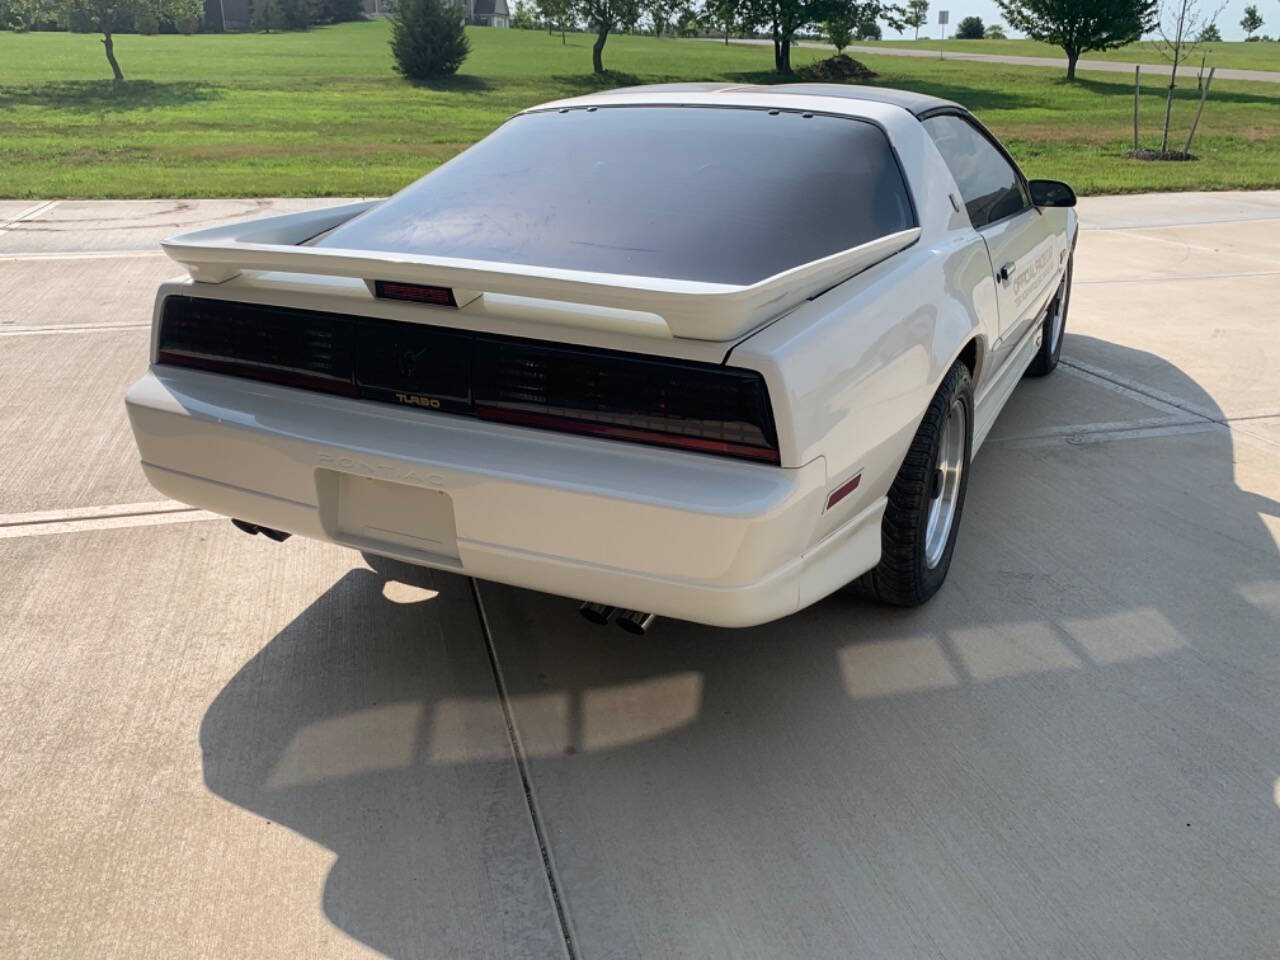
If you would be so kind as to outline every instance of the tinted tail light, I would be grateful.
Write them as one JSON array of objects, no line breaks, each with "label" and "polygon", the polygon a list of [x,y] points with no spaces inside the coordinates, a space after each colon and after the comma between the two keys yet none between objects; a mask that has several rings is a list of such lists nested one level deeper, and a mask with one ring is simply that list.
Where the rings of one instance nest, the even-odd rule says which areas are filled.
[{"label": "tinted tail light", "polygon": [[186,297],[168,297],[164,304],[157,356],[158,363],[198,368],[245,378],[537,428],[669,447],[778,464],[779,450],[765,383],[756,371],[362,317]]}]

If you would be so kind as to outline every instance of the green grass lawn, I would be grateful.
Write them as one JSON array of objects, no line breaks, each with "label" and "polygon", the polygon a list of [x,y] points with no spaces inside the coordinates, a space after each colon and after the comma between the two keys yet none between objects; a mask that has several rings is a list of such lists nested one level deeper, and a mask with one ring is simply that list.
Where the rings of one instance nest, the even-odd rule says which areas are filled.
[{"label": "green grass lawn", "polygon": [[[570,35],[567,44],[538,32],[472,29],[473,52],[457,77],[438,87],[412,87],[392,72],[385,22],[369,22],[318,29],[302,34],[116,37],[116,49],[128,82],[114,86],[97,38],[85,35],[0,33],[0,196],[21,198],[278,195],[382,195],[403,186],[531,104],[614,85],[681,80],[773,81],[770,48],[626,36],[610,37],[604,59],[614,72],[600,82],[590,72],[590,38]],[[1280,84],[1216,81],[1193,150],[1204,158],[1190,163],[1152,163],[1124,159],[1131,132],[1132,88],[1122,74],[1086,74],[1070,85],[1054,70],[868,55],[864,60],[882,75],[878,83],[938,94],[968,105],[1004,139],[1030,175],[1066,179],[1081,192],[1280,187]],[[1152,84],[1141,101],[1145,145],[1157,145],[1163,94]],[[1194,81],[1175,102],[1174,130],[1184,136],[1196,103]],[[800,48],[792,56],[797,68],[823,53]]]},{"label": "green grass lawn", "polygon": [[[1224,41],[1201,44],[1180,68],[1196,72],[1204,55],[1207,66],[1280,72],[1280,43]],[[1036,57],[1049,57],[1066,60],[1061,48],[1027,39],[987,40],[966,40],[948,39],[942,42],[944,49],[949,52]],[[1167,60],[1152,41],[1141,41],[1115,50],[1089,52],[1082,55],[1083,60],[1103,60],[1147,64],[1168,64]],[[866,43],[859,41],[857,46],[885,46],[891,48],[918,48],[936,53],[939,47],[937,27],[933,24],[933,39],[923,36],[918,40],[889,40]]]}]

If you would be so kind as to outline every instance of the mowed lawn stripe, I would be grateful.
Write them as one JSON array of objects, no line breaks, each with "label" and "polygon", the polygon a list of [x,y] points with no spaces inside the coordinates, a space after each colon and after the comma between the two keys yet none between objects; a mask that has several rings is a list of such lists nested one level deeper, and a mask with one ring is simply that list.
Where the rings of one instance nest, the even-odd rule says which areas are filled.
[{"label": "mowed lawn stripe", "polygon": [[[604,54],[610,74],[600,79],[590,73],[590,37],[480,28],[469,30],[473,51],[458,76],[431,88],[410,85],[393,72],[385,21],[313,29],[307,33],[117,37],[116,50],[128,81],[113,85],[98,39],[90,35],[0,33],[0,196],[24,198],[379,195],[392,192],[456,154],[519,110],[543,101],[625,84],[680,81],[775,82],[769,48],[661,38],[611,36]],[[1192,151],[1202,158],[1191,163],[1151,163],[1125,159],[1132,133],[1132,87],[1127,77],[1089,73],[1069,85],[1058,70],[869,55],[862,58],[881,75],[876,83],[933,93],[969,105],[1008,144],[1030,175],[1066,179],[1082,193],[1280,187],[1280,84],[1216,81]],[[1164,90],[1152,82],[1142,97],[1143,144],[1157,146]],[[1197,101],[1193,77],[1175,101],[1172,141],[1180,147]],[[798,69],[824,53],[801,47],[792,54]]]}]

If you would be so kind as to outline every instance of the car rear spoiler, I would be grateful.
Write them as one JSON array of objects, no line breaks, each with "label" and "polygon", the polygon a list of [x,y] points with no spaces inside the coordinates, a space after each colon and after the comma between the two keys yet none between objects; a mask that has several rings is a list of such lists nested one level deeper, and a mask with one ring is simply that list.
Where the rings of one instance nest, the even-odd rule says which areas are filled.
[{"label": "car rear spoiler", "polygon": [[[269,217],[182,234],[161,243],[166,254],[186,268],[194,282],[222,283],[246,271],[273,271],[363,279],[373,292],[375,281],[449,287],[460,308],[485,293],[578,305],[564,316],[570,325],[603,327],[651,336],[723,341],[735,339],[766,321],[914,243],[921,231],[914,227],[799,266],[749,285],[740,285],[623,275],[413,254],[307,246],[306,242],[339,226],[382,201],[373,200]],[[591,308],[598,308],[602,316],[593,323]]]}]

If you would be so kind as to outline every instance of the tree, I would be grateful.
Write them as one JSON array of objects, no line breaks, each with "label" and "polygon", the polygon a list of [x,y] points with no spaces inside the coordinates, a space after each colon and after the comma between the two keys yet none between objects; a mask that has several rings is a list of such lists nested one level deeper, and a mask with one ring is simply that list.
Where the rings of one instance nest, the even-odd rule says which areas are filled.
[{"label": "tree", "polygon": [[1215,23],[1208,23],[1200,32],[1196,38],[1196,43],[1222,42],[1222,38],[1219,29]]},{"label": "tree", "polygon": [[1246,40],[1251,39],[1254,32],[1263,27],[1264,21],[1255,5],[1247,5],[1244,10],[1244,15],[1239,25],[1246,31]]},{"label": "tree", "polygon": [[858,22],[855,26],[854,30],[856,39],[860,41],[877,41],[882,39],[883,35],[882,31],[874,16],[869,16]]},{"label": "tree", "polygon": [[91,32],[101,33],[106,58],[112,70],[114,80],[121,83],[125,78],[114,52],[114,33],[123,25],[132,23],[133,19],[140,14],[150,13],[158,20],[180,21],[190,19],[198,20],[203,12],[203,0],[62,0],[56,5],[59,12],[68,18],[80,18],[89,25]]},{"label": "tree", "polygon": [[983,39],[985,27],[980,17],[974,16],[967,16],[959,22],[955,35],[956,39]]},{"label": "tree", "polygon": [[54,0],[0,0],[0,28],[10,27],[17,32],[23,32],[35,29],[41,25],[57,19],[58,13]]},{"label": "tree", "polygon": [[702,19],[699,11],[687,3],[683,3],[678,12],[676,28],[681,37],[696,37],[702,28]]},{"label": "tree", "polygon": [[547,28],[549,37],[557,27],[562,34],[562,44],[566,44],[565,35],[565,28],[573,26],[573,13],[572,0],[534,0],[534,4]]},{"label": "tree", "polygon": [[739,24],[740,0],[706,0],[704,7],[704,12],[708,23],[723,31],[724,41],[727,46],[731,34],[737,31]]},{"label": "tree", "polygon": [[1002,40],[1007,39],[1003,28],[999,23],[988,25],[984,33],[984,39],[993,40]]},{"label": "tree", "polygon": [[1026,33],[1030,38],[1062,47],[1068,58],[1067,80],[1075,80],[1076,65],[1082,53],[1112,49],[1138,40],[1155,25],[1157,0],[995,0],[1011,27]]},{"label": "tree", "polygon": [[409,80],[421,82],[438,79],[453,74],[459,68],[469,52],[469,42],[465,35],[459,9],[454,0],[398,0],[389,16],[392,27],[391,48],[396,62],[395,69]]},{"label": "tree", "polygon": [[928,16],[929,4],[928,0],[909,0],[905,8],[902,23],[915,29],[915,39],[918,40],[920,28],[928,23]]},{"label": "tree", "polygon": [[574,9],[579,17],[586,22],[587,29],[596,36],[592,49],[593,71],[597,74],[604,74],[604,69],[602,55],[609,33],[622,23],[634,22],[638,17],[639,0],[576,0]]},{"label": "tree", "polygon": [[839,16],[825,21],[824,30],[829,41],[835,48],[838,54],[843,52],[852,40],[853,25]]},{"label": "tree", "polygon": [[644,12],[648,13],[651,22],[654,35],[659,37],[668,32],[672,21],[676,18],[678,9],[681,5],[680,0],[642,0]]},{"label": "tree", "polygon": [[539,27],[534,18],[530,3],[526,4],[523,0],[517,0],[512,14],[511,29],[533,30]]},{"label": "tree", "polygon": [[814,24],[838,18],[856,26],[869,18],[873,19],[882,14],[884,7],[878,0],[863,3],[858,0],[742,0],[740,14],[747,28],[767,29],[773,43],[776,72],[786,75],[791,74],[790,51],[797,32]]},{"label": "tree", "polygon": [[1157,39],[1154,46],[1171,64],[1170,82],[1168,86],[1160,155],[1164,156],[1168,150],[1169,126],[1179,64],[1189,57],[1199,43],[1198,37],[1203,31],[1203,27],[1213,22],[1222,7],[1218,7],[1213,16],[1205,17],[1199,9],[1199,0],[1174,0],[1167,6],[1162,6],[1156,25]]}]

